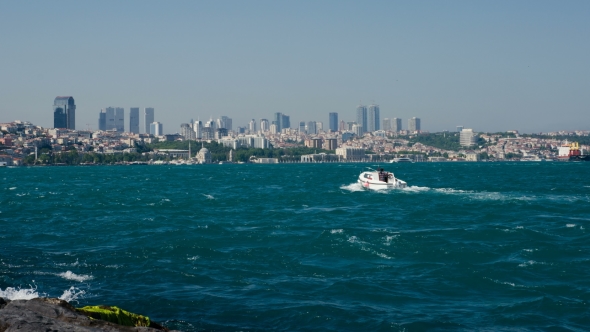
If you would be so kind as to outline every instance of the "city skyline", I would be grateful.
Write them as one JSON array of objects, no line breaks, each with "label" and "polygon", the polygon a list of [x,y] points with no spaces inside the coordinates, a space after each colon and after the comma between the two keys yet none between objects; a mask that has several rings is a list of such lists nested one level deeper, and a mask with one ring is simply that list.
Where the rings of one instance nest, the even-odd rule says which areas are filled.
[{"label": "city skyline", "polygon": [[[336,112],[343,121],[355,121],[355,105],[379,103],[381,119],[420,117],[427,120],[427,131],[453,130],[459,124],[489,132],[517,129],[522,132],[590,129],[589,67],[585,55],[589,53],[590,44],[582,42],[590,32],[590,2],[572,1],[565,3],[531,1],[486,3],[463,1],[444,3],[429,1],[414,3],[384,2],[311,2],[277,3],[268,1],[238,2],[179,1],[173,6],[158,2],[86,3],[65,0],[58,6],[40,1],[0,3],[0,28],[11,33],[2,35],[3,59],[0,63],[0,122],[18,120],[33,121],[45,127],[53,126],[53,118],[47,115],[48,101],[59,95],[75,96],[76,100],[76,129],[97,128],[96,114],[108,104],[126,108],[149,105],[165,116],[166,130],[178,127],[190,119],[226,116],[233,119],[234,126],[244,126],[253,118],[273,119],[275,113],[289,114],[292,123],[314,120],[328,124],[327,113]],[[68,52],[48,52],[56,39],[69,43]],[[72,18],[74,26],[54,24],[53,18],[65,15]]]}]

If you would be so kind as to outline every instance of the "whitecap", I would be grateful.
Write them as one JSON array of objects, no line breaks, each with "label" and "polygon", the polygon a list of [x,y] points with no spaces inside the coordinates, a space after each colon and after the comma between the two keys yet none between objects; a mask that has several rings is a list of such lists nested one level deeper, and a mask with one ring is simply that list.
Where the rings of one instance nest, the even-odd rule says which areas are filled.
[{"label": "whitecap", "polygon": [[343,229],[333,229],[329,232],[332,234],[339,234],[343,233]]},{"label": "whitecap", "polygon": [[198,256],[194,256],[187,258],[187,259],[191,261],[194,261],[200,258],[200,256],[196,255]]},{"label": "whitecap", "polygon": [[59,299],[64,300],[71,303],[72,302],[77,302],[79,298],[81,298],[87,293],[83,290],[78,290],[80,289],[73,287],[75,286],[71,286],[69,289],[65,290],[61,296],[60,295]]},{"label": "whitecap", "polygon": [[92,279],[93,277],[90,275],[78,275],[70,271],[68,271],[66,272],[57,274],[57,276],[59,276],[63,278],[68,280],[72,280],[76,281],[81,282]]},{"label": "whitecap", "polygon": [[567,229],[568,228],[572,228],[576,226],[576,224],[566,224]]},{"label": "whitecap", "polygon": [[364,190],[360,183],[356,182],[348,185],[342,185],[340,188],[340,189],[347,190],[351,192],[353,192],[364,191]]},{"label": "whitecap", "polygon": [[38,292],[36,287],[29,288],[23,289],[19,287],[18,288],[8,287],[4,290],[0,289],[0,297],[6,298],[10,300],[29,300],[34,298],[38,298],[40,296]]},{"label": "whitecap", "polygon": [[403,191],[412,192],[421,192],[428,191],[432,188],[427,187],[413,186],[408,186],[410,187],[402,188]]},{"label": "whitecap", "polygon": [[206,194],[202,194],[205,198],[211,200],[215,199],[212,195]]},{"label": "whitecap", "polygon": [[13,187],[9,188],[9,190],[14,190],[18,188],[16,187]]}]

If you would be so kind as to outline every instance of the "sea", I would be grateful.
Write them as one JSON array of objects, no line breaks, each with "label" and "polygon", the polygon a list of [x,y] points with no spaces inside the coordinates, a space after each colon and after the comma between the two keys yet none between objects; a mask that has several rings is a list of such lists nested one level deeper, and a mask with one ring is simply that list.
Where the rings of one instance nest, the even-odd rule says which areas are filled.
[{"label": "sea", "polygon": [[[46,296],[63,298],[75,306],[112,305],[147,316],[169,328],[188,331],[589,331],[590,323],[590,163],[560,162],[452,162],[390,164],[352,163],[284,164],[237,164],[209,165],[24,167],[0,169],[0,296],[15,300]],[[408,183],[408,189],[364,190],[356,181],[365,168],[383,167]]]}]

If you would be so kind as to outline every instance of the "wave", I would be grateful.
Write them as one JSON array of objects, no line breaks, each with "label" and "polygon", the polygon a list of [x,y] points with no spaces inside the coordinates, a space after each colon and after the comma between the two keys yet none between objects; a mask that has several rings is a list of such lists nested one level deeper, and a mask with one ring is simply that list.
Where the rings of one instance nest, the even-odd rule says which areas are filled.
[{"label": "wave", "polygon": [[[46,297],[49,295],[44,293],[39,293],[37,290],[37,286],[33,286],[29,285],[31,288],[23,288],[19,287],[15,288],[11,287],[8,287],[4,290],[0,289],[0,297],[2,297],[11,300],[29,300],[41,297]],[[80,299],[83,298],[86,292],[75,287],[71,286],[70,288],[65,290],[62,295],[57,298],[64,300],[68,302],[76,302]]]},{"label": "wave", "polygon": [[90,275],[78,275],[70,271],[68,271],[66,272],[57,274],[57,276],[59,276],[63,278],[68,280],[72,280],[80,282],[84,282],[84,281],[93,279],[94,278]]},{"label": "wave", "polygon": [[18,288],[8,287],[4,290],[0,289],[0,297],[6,298],[10,300],[28,300],[40,297],[39,293],[37,291],[37,287],[29,286],[32,288],[27,288],[23,289],[19,287]]}]

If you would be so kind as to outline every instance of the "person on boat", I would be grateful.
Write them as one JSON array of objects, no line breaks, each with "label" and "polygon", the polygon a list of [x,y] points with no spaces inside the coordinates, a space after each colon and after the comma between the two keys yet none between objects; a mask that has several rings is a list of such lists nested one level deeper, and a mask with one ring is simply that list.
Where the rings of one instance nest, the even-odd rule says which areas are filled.
[{"label": "person on boat", "polygon": [[380,168],[379,171],[379,180],[383,182],[388,182],[388,176],[387,172],[386,171],[385,173],[383,168]]}]

